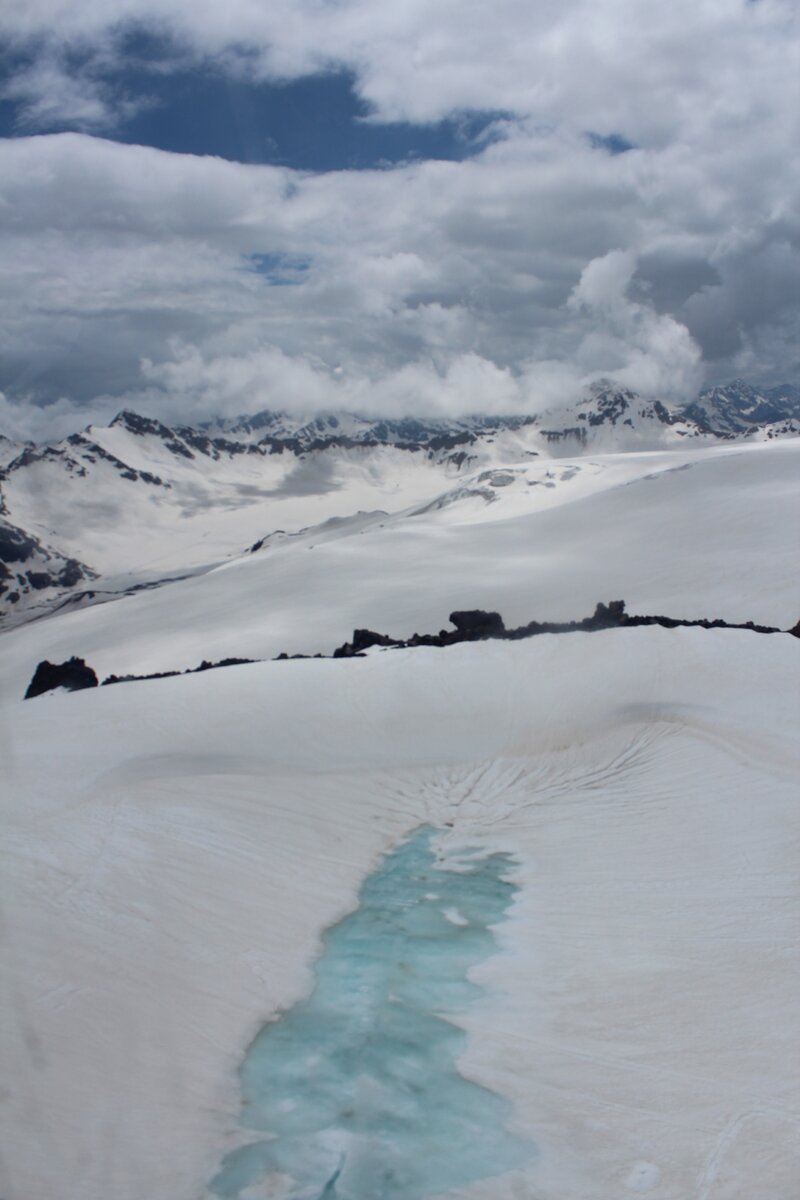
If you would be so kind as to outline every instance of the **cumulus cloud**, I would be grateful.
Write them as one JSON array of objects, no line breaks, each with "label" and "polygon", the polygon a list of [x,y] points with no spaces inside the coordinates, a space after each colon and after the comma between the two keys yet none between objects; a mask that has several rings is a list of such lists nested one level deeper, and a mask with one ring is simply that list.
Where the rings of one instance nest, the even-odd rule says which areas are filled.
[{"label": "cumulus cloud", "polygon": [[[292,356],[285,354],[279,347],[269,346],[239,354],[203,355],[198,347],[173,340],[170,347],[173,357],[158,364],[144,358],[141,371],[145,382],[166,392],[166,401],[160,407],[170,415],[180,415],[191,400],[193,414],[201,417],[228,416],[271,406],[279,395],[283,401],[281,408],[312,412],[317,409],[337,407],[338,375],[323,364],[299,354]],[[146,407],[153,399],[153,392],[145,390],[140,397]]]},{"label": "cumulus cloud", "polygon": [[701,352],[686,326],[667,313],[660,314],[648,303],[633,298],[629,295],[637,264],[633,251],[614,250],[588,263],[567,303],[570,312],[589,318],[592,327],[584,333],[576,347],[575,360],[591,374],[603,376],[650,397],[680,400],[696,390],[702,379]]},{"label": "cumulus cloud", "polygon": [[173,359],[161,363],[143,362],[143,374],[148,383],[164,390],[162,394],[144,388],[135,398],[143,411],[155,406],[165,415],[180,416],[191,402],[193,416],[236,416],[255,407],[270,407],[279,396],[281,408],[307,415],[319,410],[344,409],[369,413],[457,415],[466,412],[509,412],[518,407],[522,398],[521,384],[511,371],[473,353],[452,355],[446,363],[428,357],[379,370],[370,375],[360,368],[329,367],[325,362],[301,355],[289,356],[273,345],[242,355],[203,356],[197,347],[173,343]]},{"label": "cumulus cloud", "polygon": [[37,442],[62,439],[93,420],[105,424],[118,410],[118,403],[112,398],[95,398],[90,410],[63,397],[44,405],[34,403],[32,397],[23,395],[12,399],[0,391],[0,433],[12,441],[22,443],[30,441]]},{"label": "cumulus cloud", "polygon": [[[184,57],[188,50],[203,58],[214,57],[228,70],[289,79],[336,65],[355,71],[359,89],[380,119],[434,120],[463,108],[503,109],[558,122],[592,114],[604,124],[599,133],[622,132],[637,139],[665,138],[681,124],[699,125],[711,119],[737,123],[752,116],[748,88],[736,104],[737,82],[758,77],[766,104],[774,93],[776,72],[786,83],[787,41],[796,31],[797,12],[793,0],[761,0],[753,4],[719,0],[679,0],[643,11],[639,0],[539,0],[499,0],[489,7],[481,0],[443,0],[435,5],[409,0],[401,5],[377,5],[371,0],[341,0],[333,5],[311,0],[279,0],[256,5],[249,0],[231,0],[222,7],[212,0],[30,0],[24,5],[6,5],[0,17],[0,32],[14,42],[112,44],[129,28],[151,28],[170,35]],[[713,114],[696,112],[697,93],[720,97]]]},{"label": "cumulus cloud", "polygon": [[[653,395],[686,398],[699,384],[745,371],[763,383],[796,377],[799,315],[795,289],[800,256],[800,37],[794,0],[681,0],[642,11],[640,0],[500,0],[490,8],[476,0],[377,5],[368,0],[212,4],[206,0],[32,0],[0,10],[0,34],[29,54],[29,66],[12,82],[32,118],[56,97],[90,130],[113,118],[113,97],[71,72],[65,45],[112,62],[125,30],[146,25],[169,36],[179,55],[233,74],[289,78],[330,67],[349,69],[375,120],[429,121],[475,108],[505,113],[480,153],[463,163],[423,162],[386,170],[313,174],[170,154],[72,133],[0,142],[0,388],[41,405],[62,398],[100,412],[116,400],[191,414],[272,406],[383,405],[393,409],[539,407],[567,396],[601,373]],[[611,134],[634,146],[628,153],[607,153]],[[290,271],[264,270],[275,262],[296,264]]]}]

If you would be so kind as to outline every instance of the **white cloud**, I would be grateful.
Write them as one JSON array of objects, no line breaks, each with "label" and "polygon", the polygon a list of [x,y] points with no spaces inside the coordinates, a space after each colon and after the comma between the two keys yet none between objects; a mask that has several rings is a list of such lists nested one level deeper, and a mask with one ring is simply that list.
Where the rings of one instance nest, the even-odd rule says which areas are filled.
[{"label": "white cloud", "polygon": [[[0,143],[0,387],[39,398],[115,396],[154,405],[212,406],[317,405],[346,394],[393,406],[514,406],[559,398],[601,372],[654,394],[689,395],[701,377],[725,377],[746,368],[767,382],[797,375],[796,277],[800,255],[800,38],[793,0],[684,0],[643,10],[639,0],[500,0],[491,7],[473,0],[378,5],[364,0],[214,4],[207,0],[31,0],[0,13],[0,34],[42,37],[49,46],[39,62],[42,102],[68,92],[62,79],[47,79],[43,64],[65,62],[47,32],[113,58],[118,23],[151,19],[182,40],[182,54],[209,55],[224,69],[297,75],[323,65],[347,65],[378,117],[429,121],[463,108],[511,111],[500,139],[471,161],[317,176],[162,153],[73,134]],[[282,287],[252,269],[256,255],[284,255],[303,264]],[[590,146],[586,131],[623,134],[638,148],[614,157]],[[88,91],[72,98],[89,123],[107,100]],[[27,102],[37,104],[32,73]]]},{"label": "white cloud", "polygon": [[44,405],[35,404],[30,396],[21,396],[13,399],[0,392],[0,433],[15,442],[57,440],[67,436],[86,425],[90,419],[106,423],[118,410],[118,402],[111,398],[99,398],[93,403],[90,416],[84,406],[78,405],[63,397]]},{"label": "white cloud", "polygon": [[[213,0],[28,0],[27,4],[6,6],[0,16],[0,32],[10,39],[37,38],[94,45],[111,43],[119,28],[146,25],[167,33],[200,56],[215,56],[228,68],[289,79],[334,65],[354,70],[360,90],[382,119],[434,120],[459,109],[482,108],[529,114],[539,121],[626,132],[637,140],[666,142],[678,130],[700,129],[711,124],[744,127],[753,117],[751,83],[759,79],[762,110],[767,112],[796,60],[797,10],[793,0],[761,0],[751,4],[720,0],[680,0],[643,9],[640,0],[525,0],[441,0],[435,6],[420,0],[381,6],[370,0],[340,0],[334,5],[311,0],[273,0],[268,4],[231,0],[222,7]],[[698,108],[701,94],[709,103]]]},{"label": "white cloud", "polygon": [[631,250],[614,249],[601,257],[592,260],[583,270],[579,281],[569,299],[567,307],[574,312],[589,311],[605,317],[611,324],[625,323],[631,306],[627,298],[627,291],[636,269],[636,256]]},{"label": "white cloud", "polygon": [[[15,102],[17,107],[16,125],[21,132],[35,132],[41,129],[76,128],[89,132],[101,132],[111,130],[120,122],[151,105],[151,99],[145,95],[134,97],[114,87],[96,73],[97,62],[86,62],[79,71],[70,68],[66,59],[55,47],[47,46],[38,55],[13,71],[0,88],[0,99]],[[109,55],[100,55],[104,66],[110,66]]]},{"label": "white cloud", "polygon": [[110,123],[110,114],[101,89],[95,81],[77,78],[67,72],[54,58],[41,58],[18,72],[0,89],[0,96],[6,100],[19,101],[21,106],[20,126],[36,129],[44,125],[74,123],[85,129],[100,128]]},{"label": "white cloud", "polygon": [[[276,397],[282,397],[281,408],[311,412],[320,408],[337,407],[338,377],[322,363],[313,361],[301,355],[289,356],[273,345],[240,354],[204,356],[198,347],[173,340],[171,344],[172,357],[157,364],[145,359],[141,365],[144,381],[166,391],[166,408],[170,415],[179,416],[191,404],[193,416],[234,415],[273,405]],[[155,399],[158,404],[158,394],[151,391],[142,394],[145,407]]]},{"label": "white cloud", "polygon": [[649,303],[632,299],[629,293],[637,265],[636,256],[632,251],[613,250],[587,264],[566,306],[570,311],[589,319],[592,327],[584,333],[575,351],[575,360],[591,376],[604,376],[646,396],[680,400],[693,393],[702,381],[700,349],[686,327],[669,314],[658,314]]},{"label": "white cloud", "polygon": [[203,356],[197,348],[176,342],[172,344],[173,359],[159,364],[144,361],[143,374],[147,383],[165,391],[161,393],[147,388],[134,397],[141,411],[156,408],[170,418],[185,414],[189,404],[194,418],[239,414],[260,407],[278,407],[305,414],[320,410],[342,409],[370,413],[457,414],[467,412],[510,412],[519,406],[522,398],[520,383],[511,372],[473,353],[453,355],[446,364],[425,358],[380,370],[372,375],[299,355],[289,356],[273,345],[242,355]]}]

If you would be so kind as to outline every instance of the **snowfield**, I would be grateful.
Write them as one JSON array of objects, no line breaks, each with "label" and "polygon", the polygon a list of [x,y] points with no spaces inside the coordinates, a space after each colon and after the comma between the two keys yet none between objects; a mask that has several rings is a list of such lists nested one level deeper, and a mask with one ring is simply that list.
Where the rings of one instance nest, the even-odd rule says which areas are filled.
[{"label": "snowfield", "polygon": [[[7,1092],[3,1196],[73,1200],[197,1200],[229,1148],[239,1143],[237,1065],[259,1027],[307,993],[322,931],[354,908],[358,885],[388,850],[421,824],[436,826],[443,844],[506,851],[517,861],[518,898],[496,934],[500,950],[475,971],[484,995],[464,1020],[468,1039],[459,1071],[512,1102],[513,1129],[537,1148],[530,1165],[455,1193],[467,1197],[610,1200],[641,1192],[663,1200],[790,1200],[796,1190],[800,1028],[796,812],[800,767],[796,741],[798,641],[786,635],[650,628],[418,650],[372,652],[365,660],[269,663],[41,699],[7,709],[4,729],[9,825],[3,848],[9,996],[4,1006]],[[295,1196],[275,1185],[252,1196]]]},{"label": "snowfield", "polygon": [[[427,827],[445,859],[473,852],[508,855],[513,895],[493,929],[493,952],[473,958],[474,1002],[439,1014],[465,1033],[454,1067],[503,1124],[509,1143],[531,1153],[447,1191],[431,1183],[403,1200],[796,1200],[800,1183],[799,640],[785,633],[646,627],[414,649],[371,650],[363,659],[269,662],[21,701],[38,660],[82,656],[100,674],[183,669],[206,659],[328,653],[361,625],[400,637],[441,629],[453,608],[499,609],[508,624],[586,617],[597,602],[624,598],[630,612],[793,626],[800,614],[797,586],[799,440],[491,463],[427,492],[417,468],[389,514],[344,482],[332,507],[317,493],[314,526],[280,532],[269,505],[248,506],[242,552],[175,583],[36,620],[0,635],[0,743],[5,799],[0,846],[4,933],[1,1197],[19,1200],[380,1200],[358,1188],[346,1163],[364,1150],[344,1115],[322,1131],[320,1144],[336,1168],[315,1191],[283,1171],[222,1193],[219,1173],[226,1154],[272,1134],[246,1127],[239,1070],[255,1037],[310,997],[329,931],[358,910],[363,886],[411,834]],[[302,1109],[331,1078],[323,1041],[294,1104]],[[395,1147],[419,1164],[434,1158],[434,1120],[429,1143],[397,1131]],[[452,1156],[481,1143],[481,1129],[467,1118],[450,1131]],[[470,921],[452,904],[444,912],[455,937],[470,937]],[[170,549],[153,526],[153,560]],[[434,1053],[423,1040],[397,1054]]]},{"label": "snowfield", "polygon": [[[631,613],[659,613],[682,618],[720,617],[737,624],[748,620],[789,629],[800,616],[797,576],[800,518],[800,439],[690,451],[630,453],[509,465],[469,475],[434,501],[400,508],[395,514],[359,513],[293,533],[272,533],[269,504],[263,505],[262,546],[190,578],[84,609],[31,623],[0,639],[0,690],[21,697],[39,659],[83,656],[102,676],[188,668],[225,657],[269,658],[281,653],[328,654],[359,626],[402,637],[441,629],[454,609],[478,607],[500,611],[509,627],[532,620],[575,620],[591,614],[597,601],[624,598]],[[336,497],[343,517],[355,498],[346,490]]]},{"label": "snowfield", "polygon": [[740,381],[704,394],[696,403],[673,410],[600,380],[572,405],[550,412],[458,419],[383,419],[344,412],[320,414],[308,421],[269,410],[239,420],[170,428],[157,420],[124,410],[107,426],[93,425],[53,445],[16,445],[0,438],[0,625],[18,625],[67,603],[88,603],[208,571],[257,544],[312,531],[333,519],[349,521],[360,513],[410,514],[456,507],[459,520],[496,499],[499,489],[513,485],[521,513],[562,504],[598,490],[597,471],[605,475],[599,490],[648,474],[644,455],[658,472],[659,452],[670,452],[673,468],[712,451],[796,441],[800,430],[800,394],[793,386],[762,394]]}]

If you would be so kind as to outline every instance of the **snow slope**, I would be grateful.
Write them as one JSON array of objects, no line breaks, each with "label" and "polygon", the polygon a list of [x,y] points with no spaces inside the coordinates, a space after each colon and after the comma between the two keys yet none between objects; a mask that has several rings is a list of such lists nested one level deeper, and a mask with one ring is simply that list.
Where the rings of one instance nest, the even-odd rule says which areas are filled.
[{"label": "snow slope", "polygon": [[[720,444],[782,440],[800,435],[796,395],[788,387],[772,397],[738,382],[702,395],[694,404],[677,410],[600,381],[568,407],[538,414],[458,419],[370,418],[350,413],[322,414],[308,420],[273,411],[203,427],[171,426],[131,412],[122,412],[107,426],[91,426],[55,445],[20,447],[0,440],[0,510],[26,537],[46,546],[51,557],[77,561],[83,578],[102,576],[102,591],[120,591],[210,569],[272,530],[293,534],[333,517],[348,518],[361,511],[398,512],[461,486],[466,475],[531,460],[689,448],[698,450]],[[41,615],[66,596],[86,589],[62,581],[55,571],[48,585],[16,569],[7,587],[0,583],[0,619],[13,624]],[[7,560],[0,544],[0,565]]]},{"label": "snow slope", "polygon": [[[401,506],[437,493],[446,475],[424,458],[419,460],[389,446],[377,452],[356,449],[305,460],[288,454],[222,457],[217,461],[172,454],[157,437],[138,437],[114,427],[106,430],[91,430],[94,445],[102,445],[133,476],[129,479],[114,463],[95,456],[88,468],[73,456],[74,468],[57,458],[45,457],[10,475],[3,488],[17,523],[51,537],[63,549],[105,573],[174,571],[216,561],[233,551],[242,549],[263,532],[267,513],[274,528],[296,529],[336,515],[347,516],[361,508],[388,508],[402,490]],[[81,470],[92,471],[88,488]]]},{"label": "snow slope", "polygon": [[56,661],[81,654],[102,676],[185,668],[226,657],[268,658],[284,653],[329,653],[361,626],[402,637],[440,629],[453,609],[478,607],[500,611],[510,627],[537,619],[562,620],[588,616],[597,601],[624,598],[630,611],[688,618],[713,617],[791,628],[800,615],[796,576],[800,521],[800,439],[783,442],[688,451],[598,456],[541,463],[536,460],[466,476],[443,496],[390,517],[370,514],[324,525],[295,536],[273,535],[262,546],[204,574],[93,608],[65,613],[0,638],[1,689],[21,696],[40,658]]},{"label": "snow slope", "polygon": [[[799,441],[542,459],[490,443],[486,460],[446,473],[392,446],[371,485],[369,451],[347,449],[341,488],[294,493],[286,502],[317,506],[307,531],[252,522],[238,554],[219,566],[204,560],[187,579],[31,622],[0,634],[0,757],[5,785],[0,860],[4,929],[2,1029],[5,1147],[0,1166],[2,1200],[195,1200],[205,1197],[227,1154],[261,1134],[244,1127],[238,1071],[256,1034],[310,995],[324,932],[354,910],[362,884],[413,830],[431,826],[442,853],[506,853],[513,864],[514,901],[493,930],[497,951],[470,969],[480,999],[451,1018],[467,1035],[456,1064],[465,1080],[492,1092],[510,1144],[532,1148],[529,1157],[429,1200],[760,1200],[795,1200],[800,1172],[798,873],[798,638],[728,630],[634,628],[412,650],[372,650],[365,659],[270,662],[21,701],[37,662],[83,655],[100,675],[191,667],[206,658],[328,652],[362,625],[401,636],[442,627],[453,608],[497,608],[509,624],[587,616],[598,600],[626,599],[630,611],[792,626],[800,615],[796,585]],[[236,1193],[239,1200],[377,1200],[352,1190],[348,1173],[313,1193],[275,1177]],[[355,512],[350,502],[363,482],[365,498],[396,479],[394,512]],[[330,1080],[324,1046],[294,1101],[302,1110]],[[323,1131],[324,1150],[336,1160],[359,1153],[344,1121]],[[460,1116],[449,1127],[453,1155],[480,1140],[481,1129]],[[424,1164],[427,1145],[399,1130],[399,1153]],[[452,912],[453,937],[471,930]]]},{"label": "snow slope", "polygon": [[[426,823],[440,831],[441,845],[509,852],[516,863],[517,900],[495,932],[500,951],[473,972],[484,998],[459,1019],[468,1036],[459,1071],[511,1104],[510,1131],[534,1145],[530,1163],[452,1193],[449,1200],[614,1200],[640,1193],[658,1200],[793,1200],[798,1180],[799,955],[797,941],[798,641],[786,635],[652,628],[372,654],[363,660],[269,663],[7,705],[2,726],[8,816],[2,852],[7,961],[4,1013],[6,1147],[0,1178],[5,1200],[198,1200],[226,1151],[242,1142],[236,1068],[256,1031],[308,992],[321,931],[353,909],[359,883],[406,833]],[[247,1196],[297,1198],[287,1180],[272,1179]]]}]

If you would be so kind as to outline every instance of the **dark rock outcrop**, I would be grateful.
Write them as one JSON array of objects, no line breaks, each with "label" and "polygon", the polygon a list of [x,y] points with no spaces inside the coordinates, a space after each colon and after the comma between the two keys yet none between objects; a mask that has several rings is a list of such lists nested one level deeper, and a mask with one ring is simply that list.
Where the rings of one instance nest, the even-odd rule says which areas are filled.
[{"label": "dark rock outcrop", "polygon": [[625,601],[617,600],[606,603],[599,602],[592,617],[586,619],[587,628],[600,629],[617,627],[624,623],[626,618],[625,607]]},{"label": "dark rock outcrop", "polygon": [[106,677],[102,682],[102,686],[127,682],[160,679],[193,674],[230,666],[244,665],[259,661],[246,658],[229,657],[215,662],[203,660],[199,666],[181,671],[175,670],[163,672],[158,672],[141,675],[131,674],[120,676],[113,674]]},{"label": "dark rock outcrop", "polygon": [[506,632],[503,620],[499,613],[480,610],[453,611],[448,619],[455,627],[458,633],[465,639],[500,638],[504,636]]},{"label": "dark rock outcrop", "polygon": [[137,681],[159,679],[175,677],[188,672],[183,672],[175,670],[158,672],[143,675],[129,674],[120,676],[113,673],[102,680],[102,686]]},{"label": "dark rock outcrop", "polygon": [[0,617],[8,615],[8,605],[17,604],[22,596],[30,597],[47,589],[71,589],[80,581],[96,578],[95,572],[86,565],[64,555],[8,521],[4,516],[0,515]]},{"label": "dark rock outcrop", "polygon": [[408,639],[398,639],[364,630],[355,630],[352,642],[346,643],[334,650],[333,657],[341,658],[359,655],[372,646],[407,648],[421,646],[443,647],[463,642],[486,639],[520,640],[547,633],[590,632],[618,628],[659,625],[666,628],[687,627],[744,629],[761,633],[779,633],[779,629],[747,622],[736,624],[719,619],[699,619],[691,620],[654,615],[628,615],[623,600],[616,600],[606,603],[598,603],[593,614],[579,621],[561,622],[542,622],[532,621],[523,626],[507,630],[500,614],[481,610],[455,611],[449,618],[455,630],[442,630],[437,634],[414,634]]},{"label": "dark rock outcrop", "polygon": [[[665,628],[692,627],[707,629],[724,628],[770,634],[785,632],[775,627],[765,626],[749,621],[737,624],[719,618],[690,620],[656,615],[629,615],[622,600],[597,603],[592,615],[581,620],[560,623],[533,621],[517,628],[507,629],[499,613],[480,610],[456,610],[449,617],[454,628],[433,634],[413,634],[409,639],[398,639],[366,629],[356,629],[351,642],[344,643],[333,651],[332,658],[362,657],[368,649],[376,646],[384,648],[444,647],[464,642],[483,640],[520,640],[543,634],[586,632],[657,625]],[[72,690],[97,686],[97,677],[81,658],[72,658],[66,663],[55,665],[45,661],[39,664],[25,698],[30,698],[59,686]],[[228,658],[215,662],[203,660],[199,666],[182,671],[175,670],[141,675],[110,675],[103,680],[103,686],[133,681],[152,680],[198,673],[229,666],[248,664],[261,661],[245,658]],[[283,652],[274,661],[327,657],[319,653],[308,655],[297,653],[290,655]],[[788,633],[800,639],[800,621]]]},{"label": "dark rock outcrop", "polygon": [[39,663],[25,694],[25,699],[32,698],[58,688],[75,691],[99,686],[97,676],[93,669],[87,665],[82,658],[74,657],[57,665],[44,660]]},{"label": "dark rock outcrop", "polygon": [[366,650],[374,646],[398,646],[404,643],[388,636],[377,633],[367,629],[355,629],[351,643],[345,643],[333,651],[333,658],[350,657],[361,654]]}]

